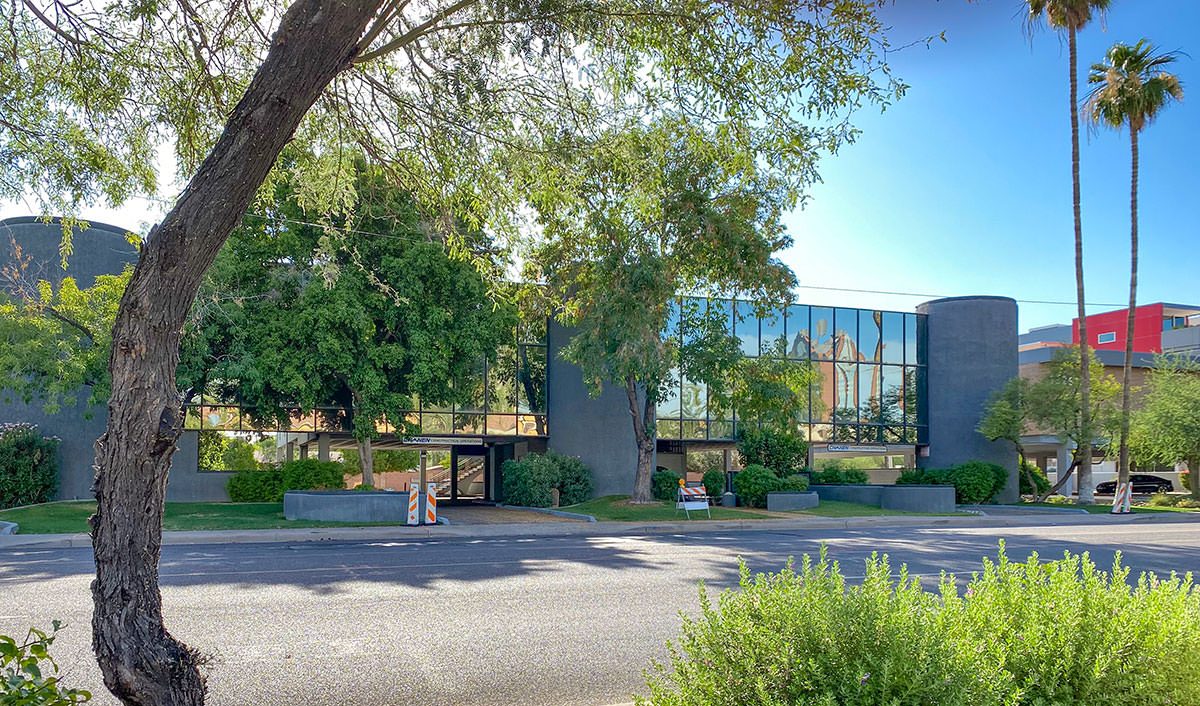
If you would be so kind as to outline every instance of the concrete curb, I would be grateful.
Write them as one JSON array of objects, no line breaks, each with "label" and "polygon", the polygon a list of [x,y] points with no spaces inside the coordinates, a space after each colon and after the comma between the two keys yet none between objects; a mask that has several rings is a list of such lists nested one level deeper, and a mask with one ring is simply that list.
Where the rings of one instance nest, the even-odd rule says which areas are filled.
[{"label": "concrete curb", "polygon": [[15,535],[18,530],[18,524],[12,522],[0,521],[0,536]]},{"label": "concrete curb", "polygon": [[[1055,525],[1104,525],[1138,523],[1200,523],[1200,518],[1174,513],[1155,515],[1060,514],[1052,520],[1043,513],[1039,516],[891,516],[840,518],[810,518],[791,520],[750,520],[643,523],[627,522],[495,524],[491,525],[351,527],[264,530],[176,531],[163,533],[163,545],[314,542],[319,541],[418,541],[434,539],[592,536],[639,536],[757,530],[781,532],[820,529],[834,530],[884,528],[1011,527]],[[91,547],[90,536],[86,534],[0,536],[0,549],[37,548]]]}]

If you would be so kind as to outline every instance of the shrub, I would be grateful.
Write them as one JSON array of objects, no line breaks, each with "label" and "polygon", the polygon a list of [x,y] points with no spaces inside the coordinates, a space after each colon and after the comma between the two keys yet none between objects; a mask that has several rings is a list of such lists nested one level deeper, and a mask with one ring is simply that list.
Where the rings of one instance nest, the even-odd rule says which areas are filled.
[{"label": "shrub", "polygon": [[[1037,495],[1039,496],[1049,490],[1050,484],[1046,475],[1038,466],[1023,461],[1019,475],[1019,493],[1023,495]],[[1033,476],[1035,487],[1030,487],[1030,482],[1028,477],[1031,473]]]},{"label": "shrub", "polygon": [[1001,703],[1007,683],[1002,674],[972,645],[950,639],[943,634],[937,596],[922,590],[918,581],[902,571],[895,581],[886,557],[868,559],[863,584],[848,589],[837,564],[829,561],[823,548],[818,563],[805,556],[798,571],[790,564],[778,574],[753,576],[742,563],[739,590],[723,592],[714,605],[701,584],[701,615],[696,619],[683,617],[682,638],[669,646],[669,665],[659,665],[648,675],[649,699],[637,698],[637,703],[658,706],[727,706],[801,704],[808,706],[913,706],[931,704],[942,706],[995,706]]},{"label": "shrub", "polygon": [[999,465],[980,461],[970,461],[951,468],[948,475],[949,483],[955,487],[956,502],[962,504],[977,504],[986,502],[1003,489],[1007,481],[1008,475],[1006,469]]},{"label": "shrub", "polygon": [[781,480],[782,484],[780,490],[798,492],[803,492],[807,490],[809,486],[808,478],[800,474],[793,474]]},{"label": "shrub", "polygon": [[585,502],[591,498],[594,486],[592,472],[580,459],[559,454],[555,452],[545,454],[557,465],[558,473],[557,487],[560,492],[560,505],[571,505]]},{"label": "shrub", "polygon": [[1009,562],[1001,545],[1000,554],[961,588],[953,575],[941,578],[940,595],[924,591],[902,566],[895,579],[886,556],[869,558],[861,585],[848,588],[837,564],[827,561],[824,548],[816,565],[806,555],[798,572],[789,564],[780,574],[751,576],[743,563],[739,590],[723,592],[714,606],[701,585],[701,615],[696,619],[684,618],[681,639],[668,647],[670,661],[648,675],[650,697],[637,702],[657,706],[770,704],[915,706],[921,704],[965,706],[1098,704],[1129,706],[1200,703],[1200,682],[1185,677],[1200,668],[1200,592],[1193,592],[1191,577],[1162,579],[1147,573],[1131,584],[1118,558],[1110,573],[1097,571],[1086,554],[1045,563],[1033,554],[1026,563]]},{"label": "shrub", "polygon": [[586,501],[591,497],[593,482],[591,470],[578,459],[553,452],[542,454],[529,454],[518,460],[508,460],[502,465],[504,500],[505,504],[528,507],[552,507],[554,499],[552,490],[559,490],[559,505],[571,505]]},{"label": "shrub", "polygon": [[832,464],[823,469],[812,473],[812,484],[865,484],[869,482],[869,476],[864,470],[843,468],[836,464]]},{"label": "shrub", "polygon": [[324,462],[312,459],[304,459],[284,463],[277,467],[266,470],[250,470],[237,472],[227,483],[227,490],[231,500],[235,502],[281,502],[287,490],[344,489],[344,470],[342,464],[337,462]]},{"label": "shrub", "polygon": [[785,481],[777,476],[773,471],[761,465],[755,464],[746,467],[735,475],[733,479],[733,486],[736,493],[742,503],[748,506],[761,508],[766,506],[767,493],[783,490]]},{"label": "shrub", "polygon": [[1190,496],[1178,495],[1171,495],[1164,493],[1156,493],[1147,500],[1146,505],[1154,507],[1171,507],[1194,508],[1200,508],[1200,500]]},{"label": "shrub", "polygon": [[705,488],[708,495],[714,497],[719,497],[725,492],[726,486],[726,475],[723,471],[712,469],[703,474],[702,480],[702,484]]},{"label": "shrub", "polygon": [[985,502],[1003,489],[1007,481],[1007,471],[999,465],[977,461],[972,461],[947,469],[907,469],[901,472],[895,484],[900,485],[924,484],[929,485],[950,485],[955,487],[956,502],[962,504],[974,504]]},{"label": "shrub", "polygon": [[738,450],[744,465],[761,465],[767,467],[780,477],[785,477],[794,473],[803,468],[807,460],[808,444],[796,434],[781,432],[761,428],[740,433],[738,441]]},{"label": "shrub", "polygon": [[42,503],[52,500],[58,488],[59,476],[59,465],[57,452],[59,440],[55,437],[41,437],[37,426],[24,423],[0,424],[0,509]]},{"label": "shrub", "polygon": [[41,706],[60,706],[90,701],[91,695],[88,691],[62,688],[57,677],[58,666],[48,652],[62,624],[55,619],[50,635],[38,629],[30,629],[24,641],[20,643],[7,635],[0,635],[0,703],[7,705],[27,704]]},{"label": "shrub", "polygon": [[677,497],[679,482],[682,477],[673,471],[666,469],[658,469],[652,476],[652,496],[656,499],[666,501],[674,501]]},{"label": "shrub", "polygon": [[1178,473],[1178,481],[1182,489],[1189,492],[1191,488],[1189,484],[1189,475],[1188,471],[1183,471]]}]

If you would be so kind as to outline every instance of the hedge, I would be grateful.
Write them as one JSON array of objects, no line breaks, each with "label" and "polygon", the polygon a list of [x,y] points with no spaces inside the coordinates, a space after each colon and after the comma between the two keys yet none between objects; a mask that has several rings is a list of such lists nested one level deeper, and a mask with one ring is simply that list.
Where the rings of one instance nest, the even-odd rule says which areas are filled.
[{"label": "hedge", "polygon": [[283,463],[277,467],[265,470],[249,470],[237,472],[227,483],[227,492],[233,502],[281,502],[287,490],[334,489],[345,489],[344,468],[340,462],[324,462],[312,459],[302,459]]},{"label": "hedge", "polygon": [[52,500],[57,491],[59,482],[58,438],[41,436],[36,425],[24,423],[0,424],[0,509],[42,503]]},{"label": "hedge", "polygon": [[553,503],[553,490],[559,490],[559,505],[574,505],[590,499],[593,488],[592,471],[579,459],[552,452],[541,454],[529,454],[518,460],[507,460],[502,466],[504,502],[510,505],[529,507],[551,507]]},{"label": "hedge", "polygon": [[971,461],[946,469],[908,469],[902,472],[896,482],[897,485],[921,484],[934,485],[952,485],[956,492],[956,502],[960,504],[977,504],[986,502],[1003,490],[1007,483],[1009,473],[1000,465],[979,461]]}]

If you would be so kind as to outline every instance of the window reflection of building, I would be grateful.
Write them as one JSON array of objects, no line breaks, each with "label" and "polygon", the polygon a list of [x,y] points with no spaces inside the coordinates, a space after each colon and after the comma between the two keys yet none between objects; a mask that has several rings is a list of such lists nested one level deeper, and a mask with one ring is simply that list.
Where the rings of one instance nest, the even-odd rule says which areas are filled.
[{"label": "window reflection of building", "polygon": [[[757,316],[748,303],[716,300],[709,303],[725,318],[726,330],[737,339],[744,355],[773,355],[780,340],[787,359],[811,363],[816,374],[810,391],[807,418],[800,420],[802,430],[812,441],[851,441],[878,443],[915,443],[924,436],[924,421],[918,413],[920,391],[925,376],[920,375],[923,327],[919,315],[899,312],[811,306],[796,304]],[[704,387],[676,378],[658,408],[658,437],[665,439],[732,439],[736,434],[736,410],[719,410],[709,405]]]}]

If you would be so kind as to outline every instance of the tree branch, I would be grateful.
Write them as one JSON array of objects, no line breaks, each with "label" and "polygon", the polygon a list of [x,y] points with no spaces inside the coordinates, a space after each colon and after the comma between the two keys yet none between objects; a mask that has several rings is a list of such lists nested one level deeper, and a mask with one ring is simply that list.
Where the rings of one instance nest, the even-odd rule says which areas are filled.
[{"label": "tree branch", "polygon": [[458,0],[458,2],[435,14],[425,21],[375,50],[362,53],[352,61],[355,65],[367,62],[405,46],[416,39],[446,18],[478,2],[480,0]]}]

